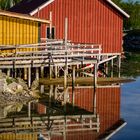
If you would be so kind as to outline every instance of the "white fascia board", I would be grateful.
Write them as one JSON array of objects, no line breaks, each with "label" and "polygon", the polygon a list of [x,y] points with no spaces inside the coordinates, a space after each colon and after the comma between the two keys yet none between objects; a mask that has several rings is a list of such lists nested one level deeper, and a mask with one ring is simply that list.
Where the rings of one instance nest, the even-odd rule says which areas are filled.
[{"label": "white fascia board", "polygon": [[38,11],[39,11],[53,2],[54,2],[54,0],[50,0],[48,1],[37,8],[31,12],[30,13],[31,16],[35,15]]},{"label": "white fascia board", "polygon": [[125,17],[130,18],[130,15],[129,15],[118,6],[113,2],[110,0],[105,0],[109,3],[115,8],[122,13]]}]

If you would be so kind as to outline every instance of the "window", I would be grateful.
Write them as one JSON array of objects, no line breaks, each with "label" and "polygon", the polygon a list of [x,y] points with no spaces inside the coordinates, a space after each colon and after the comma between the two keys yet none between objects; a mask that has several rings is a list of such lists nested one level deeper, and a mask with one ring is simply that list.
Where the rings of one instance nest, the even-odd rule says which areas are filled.
[{"label": "window", "polygon": [[53,26],[51,29],[51,36],[50,33],[50,29],[51,28],[47,27],[47,38],[50,39],[54,39],[55,37],[55,28]]}]

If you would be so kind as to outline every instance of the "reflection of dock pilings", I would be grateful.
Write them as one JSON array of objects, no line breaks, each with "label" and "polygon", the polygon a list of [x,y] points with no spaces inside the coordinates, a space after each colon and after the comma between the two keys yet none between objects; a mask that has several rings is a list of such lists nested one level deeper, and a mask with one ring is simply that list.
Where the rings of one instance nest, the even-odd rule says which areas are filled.
[{"label": "reflection of dock pilings", "polygon": [[[105,86],[96,86],[96,92],[92,86],[75,86],[74,93],[74,105],[72,105],[72,87],[67,87],[67,89],[66,112],[64,112],[64,108],[61,104],[64,99],[64,88],[60,86],[56,86],[52,85],[49,88],[45,87],[45,99],[39,102],[40,106],[38,112],[40,109],[40,116],[33,116],[33,114],[29,117],[22,117],[14,118],[2,119],[0,121],[0,134],[1,132],[0,138],[5,138],[4,133],[6,134],[7,132],[13,134],[13,133],[20,134],[23,132],[31,133],[33,132],[42,135],[47,138],[59,137],[63,138],[67,138],[73,134],[77,136],[77,133],[82,133],[80,134],[91,132],[93,136],[97,135],[97,138],[101,138],[110,137],[119,129],[127,123],[123,122],[125,121],[120,119],[120,85],[116,84]],[[43,106],[44,112],[41,111]],[[48,96],[50,100],[46,100]]]}]

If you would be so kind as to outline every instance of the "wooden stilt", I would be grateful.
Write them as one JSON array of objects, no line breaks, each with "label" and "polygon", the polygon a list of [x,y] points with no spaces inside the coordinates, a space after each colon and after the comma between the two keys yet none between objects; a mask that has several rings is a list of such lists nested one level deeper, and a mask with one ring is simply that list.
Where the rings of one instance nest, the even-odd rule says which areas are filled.
[{"label": "wooden stilt", "polygon": [[7,76],[11,77],[10,76],[10,69],[7,69]]},{"label": "wooden stilt", "polygon": [[73,66],[72,69],[72,103],[73,107],[75,103],[74,100],[75,102],[75,96],[74,92],[75,86],[75,66]]},{"label": "wooden stilt", "polygon": [[41,85],[40,88],[40,93],[43,94],[44,92],[44,85]]},{"label": "wooden stilt", "polygon": [[113,68],[114,62],[112,58],[111,63],[111,77],[113,77]]},{"label": "wooden stilt", "polygon": [[42,66],[40,67],[41,73],[41,78],[45,77],[44,76],[44,66]]},{"label": "wooden stilt", "polygon": [[54,66],[55,72],[55,78],[57,78],[57,72],[58,74],[57,70],[57,66]]},{"label": "wooden stilt", "polygon": [[28,86],[30,89],[31,85],[31,68],[28,68]]},{"label": "wooden stilt", "polygon": [[[107,76],[109,72],[108,71],[108,60],[105,64],[105,72]],[[108,59],[108,55],[107,58],[105,59]]]},{"label": "wooden stilt", "polygon": [[118,59],[118,77],[121,77],[120,73],[121,67],[121,56],[119,54]]},{"label": "wooden stilt", "polygon": [[36,68],[36,79],[39,80],[39,68]]},{"label": "wooden stilt", "polygon": [[52,79],[52,67],[53,66],[49,65],[49,78]]},{"label": "wooden stilt", "polygon": [[77,77],[79,77],[79,71],[78,73],[79,67],[78,63],[77,66]]},{"label": "wooden stilt", "polygon": [[27,80],[27,68],[24,68],[24,80]]},{"label": "wooden stilt", "polygon": [[13,66],[12,75],[14,79],[16,76],[16,72],[15,65],[15,61],[13,61]]},{"label": "wooden stilt", "polygon": [[22,75],[22,69],[20,67],[19,72],[19,76],[21,79]]}]

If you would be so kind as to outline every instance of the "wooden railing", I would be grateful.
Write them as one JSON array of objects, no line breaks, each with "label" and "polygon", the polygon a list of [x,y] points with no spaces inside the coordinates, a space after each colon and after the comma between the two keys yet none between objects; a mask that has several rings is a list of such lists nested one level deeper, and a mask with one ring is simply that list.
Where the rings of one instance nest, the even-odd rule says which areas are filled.
[{"label": "wooden railing", "polygon": [[[32,44],[28,45],[10,46],[0,46],[0,59],[1,65],[10,66],[12,66],[14,60],[15,65],[19,65],[21,66],[25,64],[26,65],[39,66],[39,64],[42,64],[47,65],[53,62],[53,65],[64,65],[67,58],[68,65],[74,64],[81,63],[81,61],[86,63],[90,63],[90,61],[95,61],[100,60],[101,52],[101,45],[97,44],[78,44],[76,45],[71,43],[65,44],[54,44],[49,42],[49,43]],[[7,51],[10,50],[12,51]]]}]

